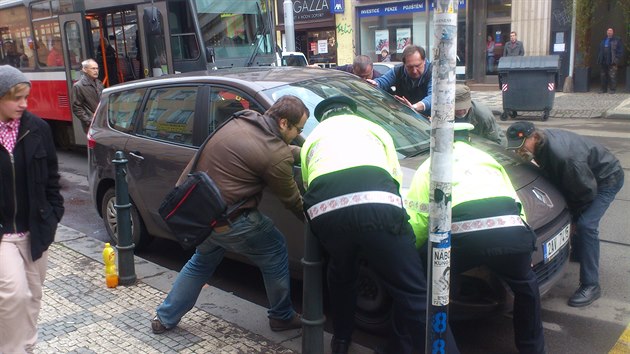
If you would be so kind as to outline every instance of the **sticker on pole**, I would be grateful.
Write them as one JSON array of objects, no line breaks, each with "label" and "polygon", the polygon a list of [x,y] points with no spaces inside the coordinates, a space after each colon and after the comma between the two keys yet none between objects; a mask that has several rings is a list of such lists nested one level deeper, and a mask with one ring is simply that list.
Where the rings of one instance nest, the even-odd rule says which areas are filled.
[{"label": "sticker on pole", "polygon": [[431,301],[433,306],[446,306],[449,302],[450,280],[450,261],[451,249],[450,248],[433,248],[432,253],[432,286]]}]

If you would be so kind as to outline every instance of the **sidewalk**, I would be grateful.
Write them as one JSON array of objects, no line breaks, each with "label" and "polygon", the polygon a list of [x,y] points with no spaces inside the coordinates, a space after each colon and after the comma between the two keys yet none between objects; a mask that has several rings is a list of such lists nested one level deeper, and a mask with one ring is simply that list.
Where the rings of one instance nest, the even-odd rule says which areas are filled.
[{"label": "sidewalk", "polygon": [[[580,93],[571,93],[555,92],[553,108],[550,113],[550,119],[562,119],[567,118],[590,119],[602,118],[613,119],[630,119],[630,93],[600,94],[596,92]],[[473,100],[481,102],[487,105],[499,117],[503,111],[502,102],[502,92],[498,89],[495,91],[472,91],[471,94]],[[543,111],[537,112],[519,112],[519,117],[538,119],[542,118]]]},{"label": "sidewalk", "polygon": [[[177,328],[160,335],[151,333],[149,320],[155,315],[155,309],[165,297],[177,273],[135,256],[135,270],[138,280],[135,285],[118,287],[114,289],[107,288],[104,279],[102,257],[103,243],[65,226],[59,225],[55,243],[49,248],[49,264],[38,325],[39,337],[34,353],[233,353],[301,353],[301,336],[298,330],[275,333],[269,329],[265,308],[210,286],[204,288],[194,308],[183,318]],[[354,344],[350,353],[365,353],[367,349]],[[329,351],[330,334],[324,333],[324,348]]]}]

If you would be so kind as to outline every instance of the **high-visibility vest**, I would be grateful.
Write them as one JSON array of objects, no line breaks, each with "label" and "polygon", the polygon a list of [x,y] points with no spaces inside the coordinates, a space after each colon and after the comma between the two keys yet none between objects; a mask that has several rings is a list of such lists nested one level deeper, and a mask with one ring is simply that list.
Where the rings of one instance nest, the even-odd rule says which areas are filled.
[{"label": "high-visibility vest", "polygon": [[301,149],[302,177],[306,188],[316,178],[323,175],[354,167],[365,166],[373,166],[382,168],[386,171],[401,185],[402,181],[402,172],[399,164],[398,157],[392,138],[382,127],[361,117],[350,115],[341,115],[328,118],[319,124],[306,139]]},{"label": "high-visibility vest", "polygon": [[[510,197],[520,204],[520,201],[512,184],[504,168],[491,156],[465,142],[456,141],[453,148],[452,201],[452,208],[460,204],[460,203],[497,197]],[[416,246],[420,247],[425,243],[428,237],[428,223],[430,184],[430,158],[419,167],[415,174],[410,188],[405,198],[404,205],[410,217],[410,221],[416,237]],[[524,212],[521,207],[521,218],[525,218]]]}]

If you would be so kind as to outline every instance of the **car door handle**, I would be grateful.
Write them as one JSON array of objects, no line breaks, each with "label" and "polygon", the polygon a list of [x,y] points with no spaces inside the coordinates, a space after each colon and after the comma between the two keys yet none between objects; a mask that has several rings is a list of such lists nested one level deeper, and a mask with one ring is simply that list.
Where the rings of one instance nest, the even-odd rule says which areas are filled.
[{"label": "car door handle", "polygon": [[129,155],[135,158],[142,160],[144,160],[144,158],[141,153],[142,152],[136,151],[133,151],[129,152]]}]

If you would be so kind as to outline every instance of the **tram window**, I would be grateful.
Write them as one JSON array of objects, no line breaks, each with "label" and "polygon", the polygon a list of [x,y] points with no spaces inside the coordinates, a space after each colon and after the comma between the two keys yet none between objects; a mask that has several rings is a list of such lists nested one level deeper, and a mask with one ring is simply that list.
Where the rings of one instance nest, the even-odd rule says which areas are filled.
[{"label": "tram window", "polygon": [[32,68],[34,65],[34,47],[29,27],[25,8],[21,7],[14,7],[0,10],[0,64],[9,65],[20,68]]},{"label": "tram window", "polygon": [[240,1],[226,0],[214,1],[196,0],[200,29],[204,36],[204,45],[215,49],[216,57],[225,58],[245,57],[250,55],[252,46],[257,46],[257,50],[262,53],[272,53],[271,41],[261,39],[268,39],[261,31],[264,26],[265,9],[261,7],[258,1]]},{"label": "tram window", "polygon": [[53,20],[45,20],[43,21],[33,21],[35,38],[37,38],[37,58],[40,66],[49,67],[64,67],[62,45],[58,22]]},{"label": "tram window", "polygon": [[171,38],[171,43],[173,59],[178,60],[182,59],[187,60],[197,59],[200,53],[192,15],[185,0],[176,0],[168,3],[169,9],[168,13],[169,27]]},{"label": "tram window", "polygon": [[68,50],[67,54],[69,57],[71,65],[75,69],[80,69],[80,64],[84,59],[82,55],[82,45],[80,28],[77,22],[72,21],[66,23],[64,27],[65,32],[67,37],[67,46]]},{"label": "tram window", "polygon": [[59,24],[55,15],[59,12],[58,2],[43,1],[31,4],[31,12],[33,28],[34,32],[33,37],[37,39],[36,46],[37,61],[40,67],[63,67],[64,65]]}]

